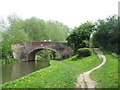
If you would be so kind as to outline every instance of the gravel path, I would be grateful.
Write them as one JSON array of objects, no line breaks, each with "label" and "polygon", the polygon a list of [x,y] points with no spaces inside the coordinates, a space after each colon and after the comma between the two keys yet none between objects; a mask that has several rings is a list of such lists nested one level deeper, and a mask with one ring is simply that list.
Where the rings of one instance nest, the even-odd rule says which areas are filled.
[{"label": "gravel path", "polygon": [[90,75],[91,72],[99,68],[103,65],[105,64],[106,60],[105,56],[104,56],[102,51],[101,51],[97,48],[92,49],[98,54],[99,58],[101,58],[103,60],[101,64],[91,70],[88,71],[81,74],[77,77],[77,81],[76,85],[77,87],[86,88],[96,88],[94,87],[98,84],[96,82],[91,79],[89,75]]}]

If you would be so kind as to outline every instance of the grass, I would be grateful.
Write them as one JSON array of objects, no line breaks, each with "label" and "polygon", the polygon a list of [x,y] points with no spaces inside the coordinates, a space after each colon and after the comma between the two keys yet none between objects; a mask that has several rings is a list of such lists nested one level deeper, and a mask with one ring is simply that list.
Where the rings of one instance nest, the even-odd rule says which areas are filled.
[{"label": "grass", "polygon": [[72,60],[76,58],[76,56],[74,56],[71,58],[65,60],[59,61],[53,61],[53,60],[49,63],[51,63],[51,66],[47,68],[40,70],[37,71],[32,73],[27,76],[23,77],[22,78],[15,81],[8,82],[2,85],[2,88],[76,88],[76,85],[75,84],[77,80],[77,76],[81,73],[85,72],[95,67],[101,63],[101,61],[95,53],[94,52],[92,56],[81,59],[79,59],[75,61]]},{"label": "grass", "polygon": [[95,87],[98,88],[118,88],[118,83],[120,83],[120,80],[118,80],[118,56],[113,53],[111,53],[107,51],[104,50],[104,53],[106,57],[106,61],[107,60],[105,65],[101,67],[102,68],[95,70],[97,71],[94,71],[90,74],[91,78],[97,82],[99,84]]}]

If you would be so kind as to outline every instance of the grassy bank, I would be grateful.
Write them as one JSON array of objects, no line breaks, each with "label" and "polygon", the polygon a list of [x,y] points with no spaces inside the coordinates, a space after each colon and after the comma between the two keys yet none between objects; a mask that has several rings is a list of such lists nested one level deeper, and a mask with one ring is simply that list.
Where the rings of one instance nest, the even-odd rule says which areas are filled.
[{"label": "grassy bank", "polygon": [[107,60],[105,65],[103,66],[99,69],[91,73],[91,75],[90,75],[93,80],[97,81],[98,85],[95,87],[100,88],[118,88],[118,84],[119,82],[120,83],[119,81],[118,83],[118,60],[118,56],[113,53],[110,53],[106,51],[104,51],[105,57],[106,55],[106,60]]},{"label": "grassy bank", "polygon": [[9,82],[3,85],[2,88],[74,88],[76,87],[75,83],[77,79],[77,77],[79,74],[89,70],[95,67],[101,63],[101,61],[95,53],[93,53],[93,55],[89,57],[81,59],[75,60],[77,61],[72,61],[73,58],[75,58],[75,56],[66,60],[58,61],[53,61],[53,60],[49,63],[51,63],[51,66],[47,68],[40,70],[37,71],[32,73],[27,76],[22,78],[15,81]]}]

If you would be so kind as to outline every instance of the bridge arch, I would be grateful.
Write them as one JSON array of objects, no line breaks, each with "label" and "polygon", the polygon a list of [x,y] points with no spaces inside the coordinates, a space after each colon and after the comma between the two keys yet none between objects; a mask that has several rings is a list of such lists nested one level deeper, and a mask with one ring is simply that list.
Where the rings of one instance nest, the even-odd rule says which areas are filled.
[{"label": "bridge arch", "polygon": [[67,43],[53,42],[26,42],[28,43],[18,44],[12,45],[13,53],[13,57],[22,60],[20,61],[25,61],[34,60],[35,58],[36,53],[40,50],[45,49],[51,50],[60,54],[62,60],[63,59],[68,58],[72,56],[73,55],[73,51],[70,47],[65,44]]},{"label": "bridge arch", "polygon": [[29,61],[34,60],[35,60],[35,57],[37,53],[41,50],[49,50],[53,51],[57,53],[59,53],[60,57],[62,55],[57,51],[55,49],[47,48],[39,47],[41,48],[37,48],[33,50],[32,49],[29,53],[28,51],[28,59]]}]

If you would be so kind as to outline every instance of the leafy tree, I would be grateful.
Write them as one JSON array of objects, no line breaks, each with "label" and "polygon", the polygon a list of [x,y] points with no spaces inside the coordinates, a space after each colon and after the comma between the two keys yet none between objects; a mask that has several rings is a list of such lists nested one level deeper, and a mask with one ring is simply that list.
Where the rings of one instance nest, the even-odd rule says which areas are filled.
[{"label": "leafy tree", "polygon": [[8,36],[11,41],[12,44],[15,44],[22,43],[30,41],[28,34],[23,30],[19,30],[15,31],[17,30],[13,30],[8,32],[9,36]]},{"label": "leafy tree", "polygon": [[19,17],[18,16],[18,15],[14,13],[13,14],[8,16],[7,18],[10,25],[16,24],[16,22],[20,22],[18,21],[23,20]]},{"label": "leafy tree", "polygon": [[0,18],[0,32],[5,32],[8,27],[7,28],[8,25],[6,21],[1,17]]},{"label": "leafy tree", "polygon": [[68,27],[59,22],[55,21],[46,21],[39,19],[35,17],[32,17],[32,18],[24,20],[17,19],[17,21],[15,18],[14,24],[11,24],[9,30],[12,31],[16,31],[14,30],[18,31],[21,30],[25,31],[25,32],[28,36],[31,42],[32,41],[42,41],[46,40],[49,41],[47,40],[56,41],[62,42],[65,41],[66,37],[67,37],[69,32],[70,32]]},{"label": "leafy tree", "polygon": [[11,54],[11,50],[12,52],[11,47],[11,41],[8,37],[7,39],[7,34],[3,33],[2,34],[3,38],[4,37],[2,41],[1,43],[0,41],[2,53],[2,58],[8,59],[9,57],[10,59]]},{"label": "leafy tree", "polygon": [[104,20],[99,20],[97,26],[97,31],[98,32],[94,33],[92,43],[93,41],[93,45],[96,47],[100,47],[104,48],[113,52],[120,53],[120,50],[119,52],[118,47],[120,47],[120,31],[119,29],[120,25],[119,21],[120,23],[120,21],[116,15],[112,15],[114,16],[109,17]]},{"label": "leafy tree", "polygon": [[62,23],[55,21],[57,22],[52,21],[48,21],[47,23],[48,25],[47,29],[48,31],[47,32],[49,33],[47,33],[49,37],[47,37],[53,41],[64,42],[65,42],[65,41],[67,37],[70,32],[70,30],[67,26],[62,24]]},{"label": "leafy tree", "polygon": [[8,20],[9,24],[7,25],[7,29],[6,27],[6,23],[4,23],[4,20],[1,20],[0,27],[0,31],[4,34],[2,35],[3,39],[1,43],[2,54],[3,58],[9,58],[11,55],[12,50],[11,49],[11,45],[19,43],[22,43],[30,41],[44,41],[44,40],[48,41],[48,40],[61,42],[65,41],[66,37],[67,37],[69,32],[69,28],[65,25],[62,24],[62,23],[55,21],[46,21],[39,19],[35,17],[33,17],[29,19],[23,20],[20,18],[15,14],[8,16]]},{"label": "leafy tree", "polygon": [[94,24],[91,22],[86,22],[84,23],[78,27],[74,29],[74,31],[68,36],[67,41],[68,41],[68,45],[70,45],[76,52],[79,48],[88,47],[89,47],[89,44],[90,34],[93,33],[91,32],[95,30],[95,24]]}]

